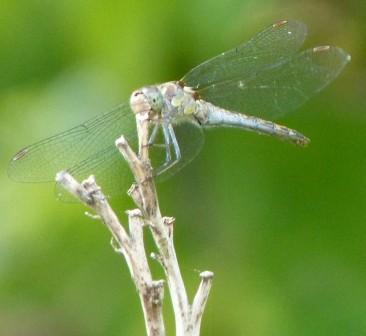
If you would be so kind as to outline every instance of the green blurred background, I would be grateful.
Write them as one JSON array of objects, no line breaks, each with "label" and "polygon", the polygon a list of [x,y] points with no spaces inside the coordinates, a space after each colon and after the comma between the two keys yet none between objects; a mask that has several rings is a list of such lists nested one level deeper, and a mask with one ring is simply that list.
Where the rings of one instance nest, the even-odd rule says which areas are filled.
[{"label": "green blurred background", "polygon": [[[204,317],[202,335],[310,335],[366,335],[366,104],[366,3],[362,0],[339,1],[331,0],[294,1],[289,0],[165,1],[2,0],[0,6],[0,127],[1,134],[0,249],[0,335],[79,335],[144,335],[144,325],[138,298],[123,260],[113,252],[109,244],[110,235],[102,225],[84,216],[82,205],[68,205],[57,201],[50,184],[15,184],[6,177],[7,160],[22,146],[70,127],[127,99],[132,90],[143,85],[177,79],[198,63],[246,40],[270,24],[284,18],[303,20],[309,27],[307,46],[330,44],[341,46],[352,55],[352,61],[338,79],[318,96],[281,122],[301,131],[313,140],[309,148],[301,149],[270,138],[233,130],[218,130],[207,132],[206,143],[201,155],[180,174],[159,186],[161,206],[165,215],[176,216],[175,241],[184,276],[191,296],[198,285],[198,271],[208,269],[215,273],[214,285]],[[168,335],[175,333],[167,290],[165,307]],[[123,211],[133,205],[125,196],[114,200],[114,206],[125,220]],[[155,274],[161,275],[159,267],[153,264]]]}]

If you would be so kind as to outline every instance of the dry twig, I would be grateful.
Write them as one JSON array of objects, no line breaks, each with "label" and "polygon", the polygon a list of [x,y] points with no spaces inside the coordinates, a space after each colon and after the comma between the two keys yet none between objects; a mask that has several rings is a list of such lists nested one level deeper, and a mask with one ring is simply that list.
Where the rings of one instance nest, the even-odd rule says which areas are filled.
[{"label": "dry twig", "polygon": [[123,136],[116,141],[116,145],[128,164],[136,181],[128,191],[139,209],[128,211],[129,227],[128,233],[120,222],[92,175],[80,184],[67,172],[59,172],[55,180],[97,214],[91,218],[100,218],[110,231],[112,235],[112,244],[115,250],[123,255],[127,263],[132,278],[138,291],[143,310],[147,332],[149,336],[160,336],[165,335],[165,330],[162,311],[162,304],[164,292],[164,280],[153,280],[147,260],[143,238],[143,227],[149,227],[159,253],[154,253],[154,258],[158,260],[164,269],[174,311],[177,336],[199,336],[201,321],[212,283],[213,273],[208,271],[200,273],[201,281],[192,304],[190,304],[181,274],[175,251],[173,239],[173,232],[174,218],[161,216],[159,203],[149,158],[148,146],[149,128],[149,116],[148,112],[136,114],[139,143],[139,155],[132,150]]}]

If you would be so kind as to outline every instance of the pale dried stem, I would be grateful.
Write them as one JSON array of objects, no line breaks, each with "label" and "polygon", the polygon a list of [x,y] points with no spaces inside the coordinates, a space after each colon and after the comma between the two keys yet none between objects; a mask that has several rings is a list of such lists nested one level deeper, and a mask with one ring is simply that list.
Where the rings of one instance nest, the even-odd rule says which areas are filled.
[{"label": "pale dried stem", "polygon": [[[131,196],[142,211],[145,219],[151,229],[152,234],[159,251],[166,275],[173,306],[176,322],[176,331],[178,336],[182,335],[186,335],[186,326],[188,322],[190,308],[186,291],[180,271],[173,244],[170,234],[171,228],[167,229],[164,218],[161,215],[156,192],[155,185],[152,178],[152,170],[148,162],[140,160],[132,150],[123,136],[116,141],[116,145],[130,166],[135,178],[136,184],[132,190]],[[136,126],[142,139],[147,141],[140,146],[142,152],[147,146],[148,137],[143,135],[148,133],[148,125],[147,121],[143,120]]]},{"label": "pale dried stem", "polygon": [[67,172],[60,172],[56,178],[57,182],[94,211],[97,215],[87,215],[95,219],[100,217],[112,234],[113,238],[113,246],[116,251],[124,255],[132,277],[138,291],[143,310],[147,332],[148,336],[165,336],[165,331],[162,312],[163,290],[163,280],[153,281],[146,255],[143,238],[143,229],[145,225],[149,227],[158,250],[158,254],[153,254],[155,259],[159,261],[165,271],[175,317],[177,336],[199,336],[202,317],[212,283],[213,273],[208,271],[200,273],[201,281],[191,306],[183,281],[175,251],[173,239],[173,231],[174,217],[163,217],[161,213],[149,158],[149,112],[136,115],[139,150],[138,155],[132,150],[123,136],[116,141],[116,145],[128,164],[135,178],[135,182],[128,192],[135,202],[139,209],[127,212],[129,219],[129,234],[124,228],[92,176],[80,184]]},{"label": "pale dried stem", "polygon": [[148,264],[144,247],[142,230],[144,223],[142,219],[141,213],[138,209],[133,211],[128,212],[130,233],[128,234],[122,225],[100,189],[97,185],[93,176],[91,176],[80,184],[68,172],[59,172],[56,177],[56,181],[96,213],[104,223],[112,234],[114,242],[113,246],[116,251],[124,256],[135,284],[138,291],[144,314],[147,335],[152,336],[160,336],[165,335],[165,331],[162,312],[163,290],[163,280],[153,281]]},{"label": "pale dried stem", "polygon": [[144,218],[151,230],[155,242],[160,253],[159,261],[162,265],[166,274],[174,311],[176,322],[176,333],[178,336],[189,335],[199,335],[201,320],[203,312],[211,286],[213,273],[209,272],[203,272],[201,276],[202,281],[196,295],[192,306],[190,305],[179,266],[175,251],[173,237],[173,227],[174,219],[170,217],[162,217],[159,206],[158,198],[154,182],[152,178],[152,170],[148,155],[148,137],[149,117],[146,115],[141,115],[136,117],[139,140],[139,157],[134,153],[123,136],[116,141],[116,145],[129,165],[134,175],[136,183],[130,190],[129,193],[143,213]]},{"label": "pale dried stem", "polygon": [[193,326],[194,333],[192,333],[192,336],[199,336],[201,321],[208,298],[209,294],[212,284],[213,277],[213,273],[209,271],[205,271],[201,273],[200,272],[201,282],[194,298],[192,306],[191,315],[191,322]]}]

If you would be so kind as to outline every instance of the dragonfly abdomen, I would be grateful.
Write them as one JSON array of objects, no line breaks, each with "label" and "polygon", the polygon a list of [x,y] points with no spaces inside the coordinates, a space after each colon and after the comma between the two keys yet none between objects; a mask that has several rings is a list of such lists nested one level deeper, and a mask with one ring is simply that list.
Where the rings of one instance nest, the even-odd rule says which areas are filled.
[{"label": "dragonfly abdomen", "polygon": [[216,106],[205,101],[199,100],[201,101],[197,101],[197,111],[195,116],[204,127],[232,127],[239,128],[256,132],[260,134],[264,134],[276,137],[293,143],[301,146],[305,146],[311,141],[305,136],[297,131],[270,121],[240,113],[232,112]]}]

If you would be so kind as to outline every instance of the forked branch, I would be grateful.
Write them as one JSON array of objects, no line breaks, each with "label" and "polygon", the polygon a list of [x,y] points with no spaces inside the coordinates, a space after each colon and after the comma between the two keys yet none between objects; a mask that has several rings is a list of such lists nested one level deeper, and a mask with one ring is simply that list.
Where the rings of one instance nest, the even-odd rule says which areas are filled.
[{"label": "forked branch", "polygon": [[59,172],[55,180],[83,203],[94,211],[111,232],[114,250],[123,255],[127,263],[132,278],[138,291],[144,314],[147,334],[157,336],[165,335],[165,331],[162,312],[163,288],[163,280],[153,280],[146,255],[143,238],[143,227],[149,227],[158,251],[153,257],[158,260],[164,269],[174,311],[177,336],[199,336],[202,317],[212,283],[213,273],[206,270],[200,274],[201,282],[192,303],[190,305],[174,248],[173,235],[174,218],[161,215],[152,169],[150,164],[148,146],[149,116],[148,112],[136,115],[139,150],[138,155],[133,151],[123,136],[116,141],[116,145],[128,164],[135,178],[135,182],[128,192],[138,207],[138,209],[127,212],[129,220],[129,231],[128,233],[109,204],[101,189],[97,185],[93,176],[80,183],[66,172]]}]

